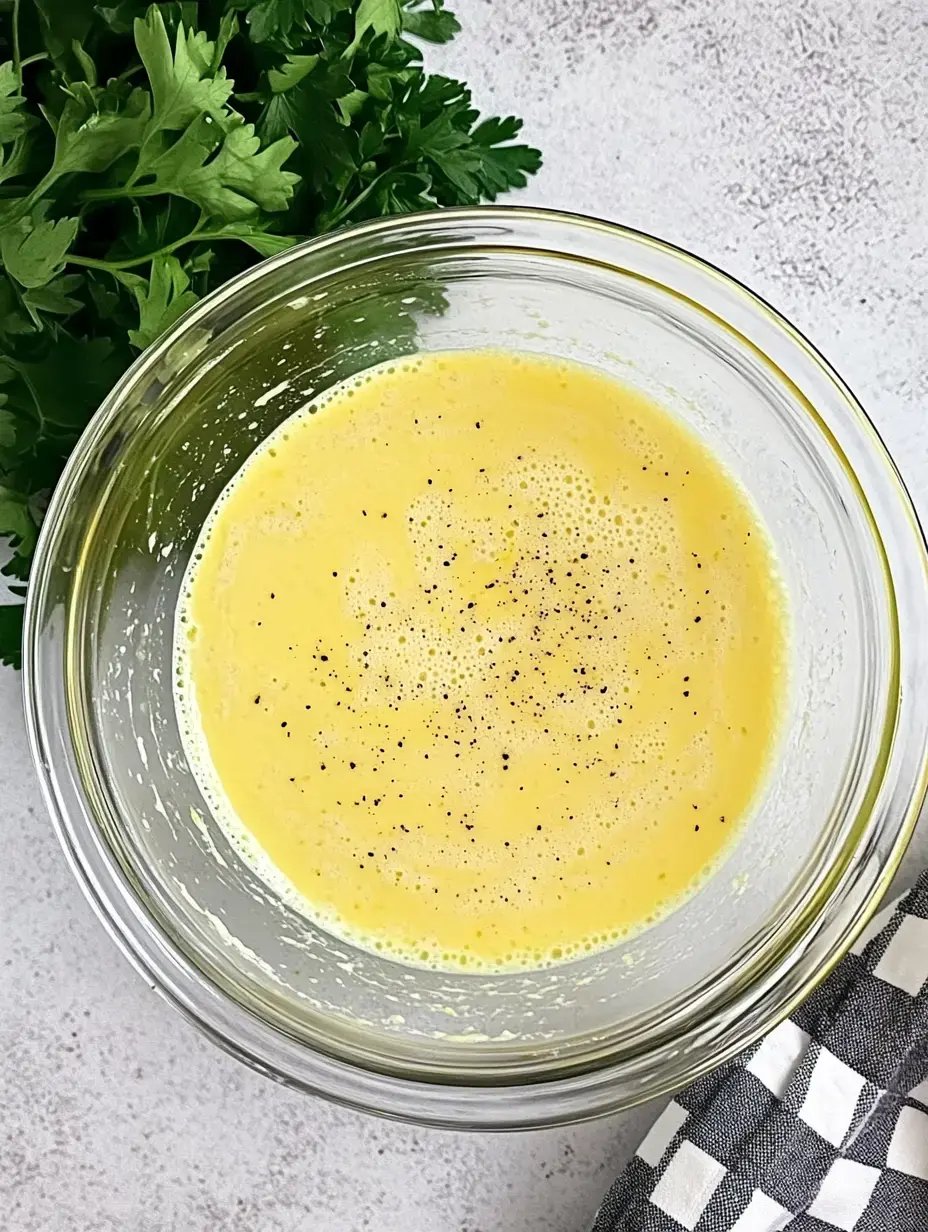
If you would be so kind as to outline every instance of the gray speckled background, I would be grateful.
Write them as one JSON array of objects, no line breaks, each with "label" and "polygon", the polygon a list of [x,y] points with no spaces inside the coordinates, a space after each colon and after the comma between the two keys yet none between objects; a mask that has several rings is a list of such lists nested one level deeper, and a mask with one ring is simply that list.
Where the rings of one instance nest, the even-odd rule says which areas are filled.
[{"label": "gray speckled background", "polygon": [[[719,263],[769,298],[817,341],[869,407],[923,509],[928,510],[928,351],[925,322],[928,281],[928,14],[921,0],[809,0],[801,5],[759,0],[452,0],[466,31],[430,62],[470,81],[481,106],[525,116],[527,135],[544,149],[547,165],[525,200],[600,214],[664,236]],[[580,1128],[496,1137],[441,1133],[378,1122],[277,1088],[213,1049],[143,985],[106,938],[71,879],[44,814],[25,745],[16,676],[0,671],[0,1227],[13,1232],[338,1232],[573,1232],[587,1226],[598,1200],[657,1112],[655,1106]],[[928,859],[928,826],[922,824],[902,877]]]}]

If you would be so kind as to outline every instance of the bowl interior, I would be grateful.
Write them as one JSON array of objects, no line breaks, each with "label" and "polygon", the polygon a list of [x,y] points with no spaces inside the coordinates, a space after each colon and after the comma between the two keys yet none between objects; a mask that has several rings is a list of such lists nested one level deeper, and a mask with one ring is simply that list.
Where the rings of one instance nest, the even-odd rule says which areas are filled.
[{"label": "bowl interior", "polygon": [[[65,621],[68,722],[82,782],[104,844],[131,887],[140,910],[204,977],[259,1019],[328,1055],[390,1073],[459,1082],[526,1081],[633,1055],[730,1001],[796,938],[821,886],[848,861],[887,753],[884,731],[894,687],[896,632],[892,588],[870,511],[835,438],[794,383],[740,332],[741,301],[732,289],[730,313],[709,312],[690,295],[684,259],[672,275],[537,247],[495,244],[491,227],[478,241],[449,225],[440,243],[343,241],[280,260],[168,339],[131,374],[87,447],[55,561],[67,586]],[[257,444],[286,417],[328,386],[381,360],[413,352],[502,346],[591,364],[650,394],[694,427],[747,490],[770,531],[788,597],[791,631],[789,696],[780,746],[761,799],[720,866],[675,913],[608,952],[546,970],[490,977],[419,970],[358,950],[327,934],[277,897],[238,855],[212,818],[184,756],[171,694],[173,618],[183,573],[203,522],[219,493]]]}]

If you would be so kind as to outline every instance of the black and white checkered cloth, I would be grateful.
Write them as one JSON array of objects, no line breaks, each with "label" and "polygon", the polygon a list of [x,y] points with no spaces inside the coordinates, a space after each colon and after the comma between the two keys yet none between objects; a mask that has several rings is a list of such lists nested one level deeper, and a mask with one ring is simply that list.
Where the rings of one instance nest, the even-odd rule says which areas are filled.
[{"label": "black and white checkered cloth", "polygon": [[751,1050],[677,1094],[651,1129],[624,1174],[613,1184],[595,1220],[593,1232],[818,1232],[928,1232],[928,876],[927,872],[909,893],[880,912],[830,976],[797,1012]]}]

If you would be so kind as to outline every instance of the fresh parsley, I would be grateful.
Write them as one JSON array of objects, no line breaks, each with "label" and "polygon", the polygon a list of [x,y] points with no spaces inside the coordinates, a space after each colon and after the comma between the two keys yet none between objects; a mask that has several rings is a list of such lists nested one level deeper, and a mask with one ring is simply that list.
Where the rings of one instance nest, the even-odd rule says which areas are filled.
[{"label": "fresh parsley", "polygon": [[[460,27],[442,0],[180,0],[148,5],[132,0],[0,0],[0,162],[0,537],[13,553],[4,568],[14,596],[23,597],[41,516],[68,454],[102,398],[136,355],[202,296],[245,267],[302,239],[350,222],[447,205],[475,204],[523,184],[541,165],[538,151],[515,142],[522,123],[513,117],[481,120],[464,83],[424,72],[416,39],[445,43]],[[22,604],[0,605],[0,663],[20,663]]]}]

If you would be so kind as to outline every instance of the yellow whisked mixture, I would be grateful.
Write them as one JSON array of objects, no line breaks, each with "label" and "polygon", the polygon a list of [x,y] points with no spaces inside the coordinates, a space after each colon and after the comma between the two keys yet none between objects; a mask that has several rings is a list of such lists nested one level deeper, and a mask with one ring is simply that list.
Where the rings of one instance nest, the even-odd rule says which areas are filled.
[{"label": "yellow whisked mixture", "polygon": [[230,485],[206,525],[178,612],[178,705],[190,754],[219,817],[249,833],[322,924],[357,943],[409,962],[456,969],[533,968],[605,947],[670,910],[718,860],[757,796],[776,739],[785,684],[786,616],[770,543],[744,493],[696,436],[664,408],[590,368],[513,353],[462,350],[397,361],[366,373],[294,417],[257,450]]}]

